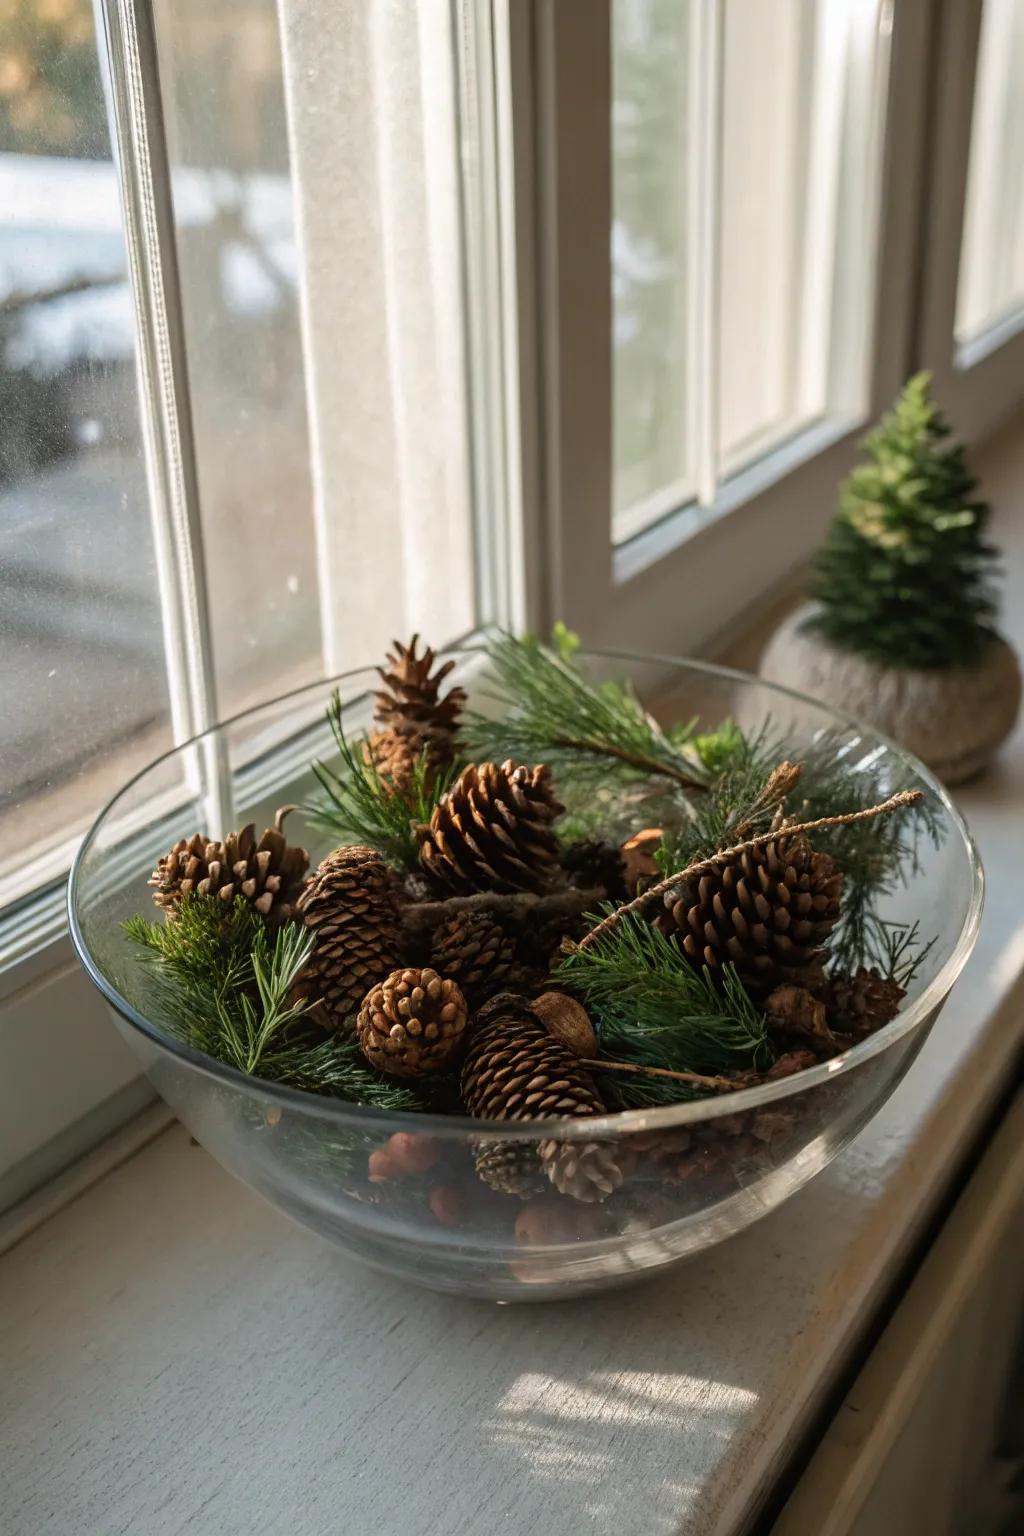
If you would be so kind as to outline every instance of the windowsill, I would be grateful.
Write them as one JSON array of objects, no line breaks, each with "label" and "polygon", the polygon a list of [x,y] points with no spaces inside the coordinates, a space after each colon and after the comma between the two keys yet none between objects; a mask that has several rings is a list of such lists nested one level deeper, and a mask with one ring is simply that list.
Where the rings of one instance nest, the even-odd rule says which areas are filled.
[{"label": "windowsill", "polygon": [[[0,1262],[7,1430],[5,1512],[12,1535],[44,1530],[177,1532],[292,1531],[317,1536],[345,1526],[371,1536],[472,1536],[487,1524],[509,1533],[648,1532],[728,1536],[745,1528],[828,1394],[951,1184],[1014,1071],[1024,1031],[1024,931],[1018,889],[1024,850],[1024,731],[1019,731],[988,776],[959,795],[986,862],[989,900],[977,949],[913,1068],[883,1111],[826,1172],[758,1226],[642,1289],[561,1307],[495,1309],[411,1290],[356,1267],[233,1182],[177,1126],[156,1139],[33,1232]],[[1024,648],[1024,525],[1011,516],[1024,475],[1024,444],[1003,439],[989,456],[989,490],[1006,514],[993,531],[1007,551],[1007,632]]]}]

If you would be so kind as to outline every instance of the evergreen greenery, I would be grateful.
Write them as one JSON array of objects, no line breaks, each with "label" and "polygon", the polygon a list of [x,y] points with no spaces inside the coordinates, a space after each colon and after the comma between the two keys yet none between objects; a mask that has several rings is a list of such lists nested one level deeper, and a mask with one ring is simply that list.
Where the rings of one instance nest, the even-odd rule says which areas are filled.
[{"label": "evergreen greenery", "polygon": [[426,748],[418,760],[411,783],[397,787],[380,773],[371,751],[364,751],[364,742],[353,746],[345,736],[341,698],[336,691],[328,708],[328,717],[341,761],[339,772],[316,760],[311,766],[324,792],[324,797],[303,807],[310,819],[330,831],[341,843],[369,845],[402,869],[415,869],[418,864],[419,844],[415,828],[429,821],[433,809],[452,781],[455,772],[439,773]]},{"label": "evergreen greenery", "polygon": [[930,376],[924,372],[909,380],[894,407],[865,441],[867,456],[840,487],[840,504],[819,559],[810,592],[819,607],[807,624],[838,647],[887,665],[934,668],[976,664],[993,639],[997,602],[992,583],[995,552],[983,536],[989,508],[976,497],[977,483],[967,467],[963,447],[948,443],[950,429],[930,395]]},{"label": "evergreen greenery", "polygon": [[384,1108],[416,1110],[426,1107],[420,1094],[381,1077],[370,1068],[354,1040],[333,1037],[317,1039],[306,1016],[307,1003],[293,1000],[293,986],[313,951],[313,933],[295,925],[284,925],[271,936],[258,913],[240,896],[228,910],[216,897],[196,897],[181,903],[173,920],[155,924],[136,914],[123,925],[128,938],[140,948],[147,970],[147,993],[152,1012],[170,1034],[191,1047],[242,1072],[269,1081]]},{"label": "evergreen greenery", "polygon": [[[881,904],[918,871],[921,839],[938,837],[937,805],[927,796],[898,816],[887,816],[821,830],[814,835],[814,847],[834,858],[844,877],[841,915],[830,944],[830,959],[836,969],[853,971],[859,964],[885,966],[887,928],[878,914]],[[777,804],[763,798],[764,786],[784,754],[785,743],[766,725],[748,736],[737,729],[729,737],[729,750],[694,807],[692,817],[667,833],[656,860],[665,876],[735,841],[737,825],[743,821],[752,836],[769,828]],[[851,756],[848,732],[839,729],[822,731],[800,755],[801,773],[795,789],[786,800],[787,815],[800,822],[861,810],[879,802],[892,792],[872,764]]]},{"label": "evergreen greenery", "polygon": [[[555,967],[555,979],[583,1000],[596,1026],[602,1055],[612,1060],[700,1073],[768,1066],[772,1058],[763,1013],[755,1006],[732,965],[725,965],[718,984],[706,967],[697,971],[684,956],[678,946],[638,914],[630,913],[591,945],[569,951]],[[624,1076],[613,1084],[612,1093],[620,1106],[674,1102],[701,1092],[678,1082]]]},{"label": "evergreen greenery", "polygon": [[461,733],[467,755],[474,760],[548,762],[557,780],[560,774],[606,782],[610,775],[632,778],[664,777],[680,787],[692,788],[699,782],[680,750],[681,743],[668,737],[642,705],[629,685],[612,679],[599,684],[588,680],[573,659],[579,642],[564,626],[556,626],[553,647],[544,646],[534,635],[519,638],[505,632],[487,648],[494,680],[483,691],[500,706],[499,718],[470,713],[465,718]]}]

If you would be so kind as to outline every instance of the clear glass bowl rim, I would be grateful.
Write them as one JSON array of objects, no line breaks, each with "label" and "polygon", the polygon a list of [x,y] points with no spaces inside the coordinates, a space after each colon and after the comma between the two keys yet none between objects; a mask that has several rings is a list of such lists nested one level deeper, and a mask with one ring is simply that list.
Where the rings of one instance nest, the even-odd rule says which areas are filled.
[{"label": "clear glass bowl rim", "polygon": [[[88,947],[78,919],[79,888],[85,859],[109,815],[133,787],[159,766],[232,725],[274,707],[374,674],[372,666],[349,669],[248,707],[157,756],[126,781],[104,805],[82,840],[72,865],[67,888],[68,923],[73,948],[91,982],[119,1016],[159,1049],[190,1069],[270,1104],[294,1109],[349,1129],[409,1130],[450,1136],[499,1134],[502,1141],[527,1141],[538,1138],[582,1139],[688,1126],[796,1096],[862,1065],[917,1029],[943,1001],[966,963],[977,939],[984,902],[984,873],[977,847],[964,819],[941,782],[920,760],[869,724],[835,710],[808,695],[741,670],[706,661],[657,653],[587,647],[578,654],[603,660],[660,664],[789,697],[824,713],[843,728],[864,731],[908,764],[939,800],[967,856],[972,888],[961,929],[946,961],[919,997],[890,1023],[841,1055],[776,1082],[674,1105],[610,1112],[603,1116],[515,1122],[374,1108],[316,1094],[249,1076],[168,1036],[136,1009],[103,974]],[[438,653],[456,657],[486,653],[483,645],[453,645]]]}]

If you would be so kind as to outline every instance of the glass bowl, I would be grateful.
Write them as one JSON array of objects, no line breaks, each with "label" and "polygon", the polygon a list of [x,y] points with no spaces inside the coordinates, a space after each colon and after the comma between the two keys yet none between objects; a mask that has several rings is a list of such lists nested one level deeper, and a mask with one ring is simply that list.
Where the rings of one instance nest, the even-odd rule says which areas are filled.
[{"label": "glass bowl", "polygon": [[[352,731],[368,721],[376,675],[367,669],[316,684],[246,712],[152,763],[110,802],[84,840],[68,889],[71,932],[79,957],[159,1093],[218,1162],[280,1209],[359,1259],[402,1279],[457,1294],[504,1301],[570,1296],[618,1285],[678,1262],[746,1227],[797,1191],[856,1136],[908,1070],[975,942],[982,902],[982,870],[965,822],[926,767],[878,734],[792,692],[719,667],[660,657],[594,654],[583,662],[595,677],[628,676],[660,719],[694,719],[709,730],[728,718],[751,730],[769,720],[794,760],[822,735],[849,766],[872,776],[880,794],[918,787],[933,799],[938,836],[921,840],[915,869],[883,908],[887,920],[920,923],[922,935],[936,938],[895,1020],[848,1052],[788,1078],[707,1100],[531,1126],[373,1109],[260,1082],[185,1047],[146,1016],[140,963],[121,928],[125,917],[153,910],[147,880],[156,860],[178,838],[200,828],[218,833],[251,821],[270,826],[276,806],[308,799],[316,787],[308,764],[334,755],[323,710],[337,687]],[[475,1174],[474,1155],[487,1144],[530,1143],[552,1138],[612,1143],[625,1180],[600,1206],[540,1191],[526,1201],[490,1191]],[[294,811],[288,831],[318,862],[333,840]],[[374,1183],[367,1159],[387,1144],[401,1147],[403,1174]],[[482,708],[480,653],[463,651],[455,674]]]}]

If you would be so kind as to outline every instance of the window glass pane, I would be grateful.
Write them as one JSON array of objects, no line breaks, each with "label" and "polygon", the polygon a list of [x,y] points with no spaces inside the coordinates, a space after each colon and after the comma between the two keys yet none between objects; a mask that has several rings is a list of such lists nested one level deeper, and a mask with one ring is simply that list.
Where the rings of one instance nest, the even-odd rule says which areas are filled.
[{"label": "window glass pane", "polygon": [[692,491],[687,435],[688,280],[687,209],[691,154],[687,85],[692,45],[689,6],[676,0],[615,0],[613,68],[613,212],[612,245],[614,366],[614,462],[616,507],[622,511],[674,486],[681,501]]},{"label": "window glass pane", "polygon": [[1024,312],[1024,0],[987,0],[984,6],[975,87],[967,193],[956,316],[956,340],[963,345]]},{"label": "window glass pane", "polygon": [[132,319],[116,176],[112,163],[90,0],[6,0],[0,37],[0,764],[0,907],[47,875],[48,861],[82,828],[108,793],[145,760],[170,743],[159,597],[136,404]]},{"label": "window glass pane", "polygon": [[298,266],[289,163],[281,52],[274,0],[240,0],[212,5],[206,0],[155,0],[154,6],[174,206],[219,711],[224,716],[324,674],[298,292]]},{"label": "window glass pane", "polygon": [[717,6],[682,0],[614,0],[613,33],[615,468],[616,534],[621,538],[698,494],[710,500],[714,484],[822,417],[850,420],[864,410],[872,310],[884,49],[879,46],[876,4],[853,0],[721,0]]}]

